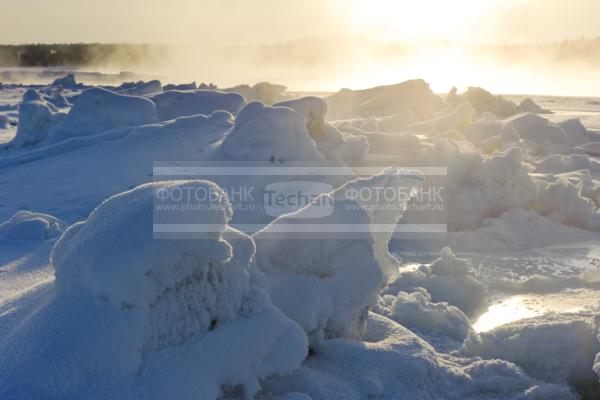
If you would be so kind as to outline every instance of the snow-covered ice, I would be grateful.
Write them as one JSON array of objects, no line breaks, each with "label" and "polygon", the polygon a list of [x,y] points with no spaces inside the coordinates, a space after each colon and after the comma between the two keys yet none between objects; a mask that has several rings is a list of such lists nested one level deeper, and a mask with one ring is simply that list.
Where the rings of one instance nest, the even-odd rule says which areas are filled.
[{"label": "snow-covered ice", "polygon": [[[600,396],[600,211],[599,106],[576,99],[499,96],[476,87],[437,96],[422,79],[361,90],[344,89],[327,96],[290,94],[284,86],[265,82],[221,88],[211,84],[165,84],[155,79],[100,86],[85,84],[85,74],[62,71],[39,85],[0,85],[0,397],[26,399],[164,398],[289,400],[348,399],[590,400]],[[183,190],[212,194],[192,206],[180,198],[159,226],[191,228],[188,236],[157,236],[156,194]],[[442,185],[444,224],[434,223],[419,207],[428,184]],[[268,185],[286,186],[285,194],[314,194],[306,203],[283,204],[276,212],[267,212],[264,196]],[[185,172],[188,162],[235,167],[246,171],[237,177],[218,172],[205,176]],[[237,188],[244,185],[256,189],[245,213],[236,204]],[[405,198],[360,197],[387,188],[406,188]],[[291,175],[250,174],[253,163],[295,172]],[[402,229],[442,225],[447,232],[403,236]],[[154,164],[158,163],[185,171],[163,181]],[[316,182],[317,172],[300,173],[307,166],[332,167],[323,182]],[[428,167],[444,171],[442,183],[426,171]]]}]

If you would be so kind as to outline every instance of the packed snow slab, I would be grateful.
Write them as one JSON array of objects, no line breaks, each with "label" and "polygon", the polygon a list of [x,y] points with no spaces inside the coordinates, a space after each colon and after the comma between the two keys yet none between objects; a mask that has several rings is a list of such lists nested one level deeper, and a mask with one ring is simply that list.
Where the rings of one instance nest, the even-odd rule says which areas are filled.
[{"label": "packed snow slab", "polygon": [[[0,343],[0,391],[3,398],[102,398],[162,398],[169,397],[215,399],[224,391],[237,390],[244,396],[250,397],[260,388],[258,380],[272,374],[288,373],[299,366],[307,352],[307,340],[301,328],[271,305],[268,295],[255,284],[252,263],[254,245],[251,238],[228,227],[232,212],[225,193],[215,184],[204,181],[174,181],[145,185],[107,199],[85,221],[71,226],[56,244],[51,257],[56,277],[54,288],[42,306]],[[154,198],[157,190],[169,191],[183,189],[212,191],[211,199],[199,209],[179,213],[179,222],[204,223],[221,228],[205,233],[201,240],[154,240],[153,235]]]},{"label": "packed snow slab", "polygon": [[190,91],[174,90],[170,90],[152,97],[152,100],[155,102],[158,119],[162,121],[173,119],[183,116],[188,116],[200,114],[208,115],[215,111],[221,110],[226,111],[232,114],[237,114],[244,105],[245,101],[243,97],[236,93],[227,93],[218,91],[206,90],[194,90]]},{"label": "packed snow slab", "polygon": [[[390,168],[380,175],[351,181],[330,193],[323,194],[314,199],[309,205],[295,213],[282,215],[254,236],[257,246],[257,264],[269,279],[269,290],[275,304],[303,327],[314,343],[325,337],[345,337],[360,338],[363,333],[368,307],[376,303],[378,290],[397,272],[397,260],[388,253],[387,246],[395,228],[381,229],[386,224],[396,224],[404,211],[404,207],[389,207],[394,203],[402,203],[396,198],[362,201],[350,194],[385,187],[394,189],[404,187],[411,193],[422,183],[423,177],[416,172]],[[326,204],[328,213],[323,213]],[[409,201],[410,195],[403,202]]]},{"label": "packed snow slab", "polygon": [[42,240],[52,238],[61,234],[64,230],[64,224],[59,220],[49,215],[40,213],[33,213],[29,211],[19,211],[4,223],[0,223],[0,238],[16,240]]},{"label": "packed snow slab", "polygon": [[411,80],[396,85],[382,86],[361,90],[344,89],[326,98],[329,108],[329,120],[352,118],[356,117],[387,116],[410,110],[419,119],[431,117],[435,111],[443,108],[444,104],[442,99],[433,93],[426,82],[422,80]]},{"label": "packed snow slab", "polygon": [[156,109],[155,105],[151,100],[141,97],[123,95],[98,87],[85,90],[78,96],[69,112],[56,128],[56,134],[64,137],[83,136],[120,128],[129,128],[157,122]]}]

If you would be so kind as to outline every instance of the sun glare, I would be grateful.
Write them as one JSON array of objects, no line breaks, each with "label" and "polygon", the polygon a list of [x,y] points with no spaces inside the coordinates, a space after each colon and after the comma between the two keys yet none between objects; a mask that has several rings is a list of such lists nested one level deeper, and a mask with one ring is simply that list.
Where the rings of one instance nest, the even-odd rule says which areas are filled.
[{"label": "sun glare", "polygon": [[385,41],[438,39],[462,41],[467,40],[478,40],[471,33],[471,28],[490,11],[497,0],[456,0],[452,1],[442,0],[426,0],[416,1],[394,0],[350,0],[351,7],[352,21],[358,27],[356,31],[369,32],[369,37]]}]

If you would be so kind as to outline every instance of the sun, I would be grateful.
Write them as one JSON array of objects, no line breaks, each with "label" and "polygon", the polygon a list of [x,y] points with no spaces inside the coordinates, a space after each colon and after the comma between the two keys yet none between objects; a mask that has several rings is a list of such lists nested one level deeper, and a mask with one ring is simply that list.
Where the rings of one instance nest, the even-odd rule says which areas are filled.
[{"label": "sun", "polygon": [[421,0],[417,1],[397,0],[337,0],[344,11],[348,9],[353,28],[358,35],[380,41],[410,41],[430,39],[438,39],[456,41],[477,41],[476,37],[472,34],[474,25],[480,23],[481,19],[492,10],[494,5],[499,0]]}]

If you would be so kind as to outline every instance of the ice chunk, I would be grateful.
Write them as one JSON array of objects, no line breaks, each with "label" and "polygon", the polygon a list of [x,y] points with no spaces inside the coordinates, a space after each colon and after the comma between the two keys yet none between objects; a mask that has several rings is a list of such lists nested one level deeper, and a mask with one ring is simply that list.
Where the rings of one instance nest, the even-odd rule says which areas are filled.
[{"label": "ice chunk", "polygon": [[[391,168],[380,175],[351,181],[330,193],[321,195],[309,205],[293,214],[282,215],[254,236],[257,246],[257,264],[267,275],[274,303],[303,327],[315,344],[323,337],[360,337],[364,331],[364,325],[368,307],[376,303],[378,290],[397,273],[397,261],[388,251],[387,247],[392,233],[379,230],[379,224],[396,224],[404,211],[399,199],[387,201],[381,196],[378,201],[365,202],[358,198],[353,198],[347,194],[387,187],[393,188],[404,187],[408,190],[412,190],[422,183],[422,177],[417,173]],[[329,224],[349,224],[350,234],[353,227],[369,227],[369,230],[350,238],[338,233],[317,232],[314,239],[298,236],[302,231],[304,216],[310,217],[326,198],[333,201],[332,213],[318,220],[325,230]]]},{"label": "ice chunk", "polygon": [[237,114],[245,103],[244,98],[236,93],[229,93],[207,90],[184,91],[178,90],[170,90],[152,97],[156,105],[158,119],[162,121],[167,120],[174,119],[181,116],[188,116],[200,114],[208,115],[215,111],[221,110],[226,111],[232,114]]},{"label": "ice chunk", "polygon": [[73,73],[69,73],[64,76],[65,77],[58,78],[53,81],[52,86],[73,87],[77,85],[74,74]]},{"label": "ice chunk", "polygon": [[153,80],[146,82],[140,82],[133,86],[122,90],[119,92],[122,94],[134,96],[146,96],[162,92],[163,91],[161,83],[159,80]]},{"label": "ice chunk", "polygon": [[422,80],[411,80],[394,85],[382,86],[361,90],[344,89],[326,98],[328,105],[331,120],[348,118],[377,116],[381,117],[395,114],[405,111],[409,111],[419,119],[432,118],[434,111],[443,108],[443,100],[432,92],[428,84]]}]

